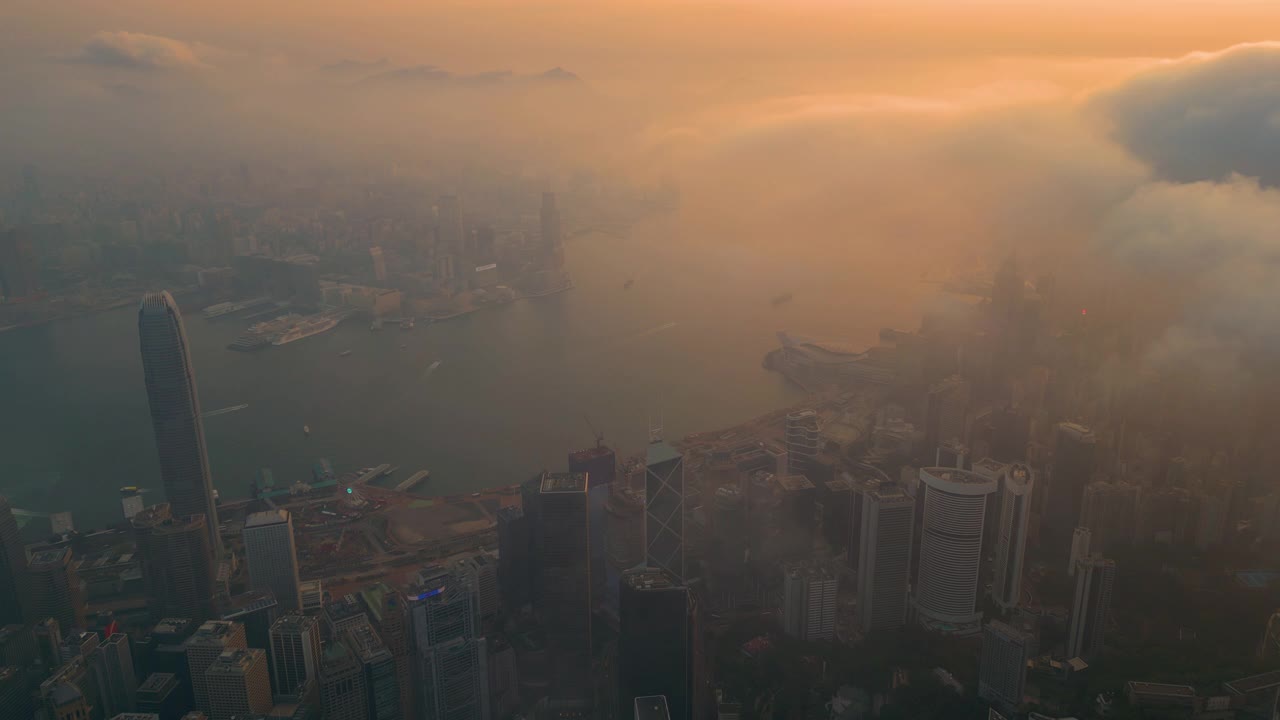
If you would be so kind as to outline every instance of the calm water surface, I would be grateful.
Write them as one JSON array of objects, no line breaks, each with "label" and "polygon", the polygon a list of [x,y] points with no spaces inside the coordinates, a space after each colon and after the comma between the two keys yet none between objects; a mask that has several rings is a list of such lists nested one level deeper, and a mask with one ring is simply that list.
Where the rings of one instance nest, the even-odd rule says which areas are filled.
[{"label": "calm water surface", "polygon": [[[594,442],[585,415],[621,453],[637,452],[645,442],[647,416],[663,416],[667,437],[729,425],[802,398],[802,392],[761,367],[762,354],[776,345],[775,331],[783,329],[870,344],[880,326],[914,324],[925,289],[890,268],[794,257],[789,247],[724,250],[681,236],[673,219],[639,225],[628,239],[598,235],[578,237],[566,249],[577,288],[555,297],[520,302],[415,330],[371,332],[360,321],[284,346],[244,355],[224,348],[246,325],[239,320],[205,321],[198,312],[185,317],[204,411],[247,403],[249,408],[205,419],[215,485],[224,499],[243,497],[256,470],[271,467],[279,484],[306,479],[316,458],[327,457],[339,472],[385,462],[401,466],[397,478],[428,468],[433,476],[418,492],[447,494],[516,482],[541,469],[564,469],[566,451]],[[138,352],[135,310],[127,308],[74,320],[0,334],[0,489],[16,506],[37,511],[73,510],[79,529],[99,526],[120,518],[118,488],[126,484],[152,488],[149,503],[162,499]],[[789,290],[795,300],[775,309],[769,299]]]}]

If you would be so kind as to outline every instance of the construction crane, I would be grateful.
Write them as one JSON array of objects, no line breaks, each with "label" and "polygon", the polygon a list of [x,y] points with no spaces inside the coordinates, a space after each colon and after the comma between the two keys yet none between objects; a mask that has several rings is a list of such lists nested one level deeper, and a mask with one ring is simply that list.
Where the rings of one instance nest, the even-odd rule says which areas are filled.
[{"label": "construction crane", "polygon": [[604,434],[598,431],[587,415],[584,414],[583,416],[586,423],[591,430],[596,442],[596,448],[600,448],[603,447],[604,441]]}]

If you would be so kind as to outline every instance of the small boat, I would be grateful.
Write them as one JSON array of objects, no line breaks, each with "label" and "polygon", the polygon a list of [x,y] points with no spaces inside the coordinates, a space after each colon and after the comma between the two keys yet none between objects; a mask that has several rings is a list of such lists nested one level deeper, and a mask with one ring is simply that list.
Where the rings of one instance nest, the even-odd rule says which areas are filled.
[{"label": "small boat", "polygon": [[370,327],[370,331],[379,331],[383,329],[383,323],[381,318],[377,318],[371,323]]},{"label": "small boat", "polygon": [[304,425],[303,429],[304,435],[309,436],[311,432],[309,425]]},{"label": "small boat", "polygon": [[346,357],[352,354],[352,350],[348,349],[341,352],[339,354],[340,357]]},{"label": "small boat", "polygon": [[400,347],[402,349],[407,349],[407,344],[401,344]]},{"label": "small boat", "polygon": [[777,307],[791,301],[793,298],[793,293],[787,292],[774,297],[771,301],[771,304],[775,307]]},{"label": "small boat", "polygon": [[624,290],[629,289],[633,286],[635,280],[630,278],[625,281],[623,286]]},{"label": "small boat", "polygon": [[415,328],[415,318],[411,317],[400,320],[400,326],[402,330],[409,330]]},{"label": "small boat", "polygon": [[439,367],[443,363],[439,359],[429,364],[428,371],[433,371]]}]

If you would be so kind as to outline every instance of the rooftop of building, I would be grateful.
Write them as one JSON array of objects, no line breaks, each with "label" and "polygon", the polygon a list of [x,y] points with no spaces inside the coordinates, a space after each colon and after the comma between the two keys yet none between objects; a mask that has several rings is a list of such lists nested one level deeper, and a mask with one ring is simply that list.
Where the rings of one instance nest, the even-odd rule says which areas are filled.
[{"label": "rooftop of building", "polygon": [[223,644],[234,632],[239,623],[221,620],[210,620],[202,624],[186,642],[189,645],[212,644]]},{"label": "rooftop of building", "polygon": [[805,475],[794,474],[779,478],[778,482],[780,487],[785,491],[792,492],[815,489],[814,485]]},{"label": "rooftop of building", "polygon": [[667,573],[657,568],[645,568],[624,573],[621,577],[620,582],[633,589],[640,590],[649,590],[666,589],[677,587],[676,581]]},{"label": "rooftop of building", "polygon": [[32,569],[39,569],[49,566],[63,566],[69,559],[71,552],[70,548],[55,548],[34,553],[30,558],[29,565]]},{"label": "rooftop of building", "polygon": [[356,616],[365,614],[365,610],[363,606],[354,595],[349,594],[333,600],[324,606],[324,612],[331,622],[336,622]]},{"label": "rooftop of building", "polygon": [[367,663],[379,659],[379,655],[389,657],[389,652],[382,640],[370,625],[364,624],[349,630],[346,635],[346,641],[362,661]]},{"label": "rooftop of building", "polygon": [[852,492],[853,487],[853,483],[848,479],[837,477],[825,482],[826,489],[830,493]]},{"label": "rooftop of building", "polygon": [[929,467],[920,469],[919,478],[923,483],[938,490],[957,494],[970,495],[979,495],[994,492],[998,486],[998,479],[986,477],[977,473],[955,468],[943,467]]},{"label": "rooftop of building", "polygon": [[1126,684],[1129,692],[1133,692],[1148,695],[1189,698],[1195,697],[1196,691],[1192,686],[1140,681],[1130,681]]},{"label": "rooftop of building", "polygon": [[205,671],[206,676],[213,675],[241,674],[248,670],[254,663],[261,659],[265,651],[254,648],[235,648],[223,652],[218,657]]},{"label": "rooftop of building", "polygon": [[222,620],[235,620],[251,614],[279,606],[277,599],[272,591],[268,589],[253,590],[231,597],[227,609],[222,615]]},{"label": "rooftop of building", "polygon": [[870,489],[865,492],[866,496],[875,500],[881,503],[896,504],[900,503],[907,504],[914,504],[914,499],[906,493],[904,489],[897,485],[893,484],[882,484]]},{"label": "rooftop of building", "polygon": [[646,465],[651,466],[672,461],[677,460],[682,458],[682,454],[664,440],[659,439],[649,443],[646,449]]},{"label": "rooftop of building", "polygon": [[169,673],[151,673],[146,679],[138,688],[138,693],[155,693],[164,691],[166,688],[177,685],[178,680],[175,674]]},{"label": "rooftop of building", "polygon": [[636,697],[634,703],[634,720],[671,720],[666,697],[661,695],[649,696]]},{"label": "rooftop of building", "polygon": [[289,522],[290,518],[288,511],[283,509],[270,510],[252,513],[247,516],[243,527],[247,530],[267,526],[285,524]]},{"label": "rooftop of building", "polygon": [[797,563],[785,567],[785,574],[790,577],[817,580],[832,580],[836,578],[836,574],[827,565],[815,563]]},{"label": "rooftop of building", "polygon": [[614,451],[606,446],[601,445],[599,446],[573,451],[568,455],[571,462],[587,462],[594,459],[611,456],[615,455]]},{"label": "rooftop of building", "polygon": [[152,630],[152,634],[177,635],[183,634],[188,631],[193,622],[190,618],[164,618],[155,624]]},{"label": "rooftop of building", "polygon": [[1085,441],[1090,441],[1095,439],[1091,430],[1086,426],[1082,424],[1073,422],[1063,422],[1058,425],[1059,431],[1063,432]]},{"label": "rooftop of building", "polygon": [[1280,686],[1280,669],[1224,683],[1224,688],[1229,692],[1235,694],[1249,694],[1265,690],[1269,690]]},{"label": "rooftop of building", "polygon": [[317,623],[317,619],[313,616],[296,613],[291,613],[280,616],[272,625],[271,632],[295,633],[304,632],[315,627]]},{"label": "rooftop of building", "polygon": [[553,493],[581,493],[587,490],[587,473],[548,473],[541,476],[540,487],[540,492],[544,494]]},{"label": "rooftop of building", "polygon": [[8,682],[20,672],[19,668],[12,666],[4,666],[0,668],[0,683]]},{"label": "rooftop of building", "polygon": [[981,460],[973,464],[973,471],[981,474],[998,475],[1004,471],[1007,466],[1006,464],[988,457]]}]

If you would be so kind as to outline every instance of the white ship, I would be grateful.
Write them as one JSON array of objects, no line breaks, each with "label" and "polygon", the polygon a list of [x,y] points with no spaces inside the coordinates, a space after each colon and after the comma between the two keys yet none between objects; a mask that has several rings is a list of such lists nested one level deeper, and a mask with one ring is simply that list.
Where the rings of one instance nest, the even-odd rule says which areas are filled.
[{"label": "white ship", "polygon": [[274,340],[272,344],[277,346],[282,345],[330,330],[338,324],[338,319],[330,317],[319,317],[302,320],[285,331],[280,336]]}]

